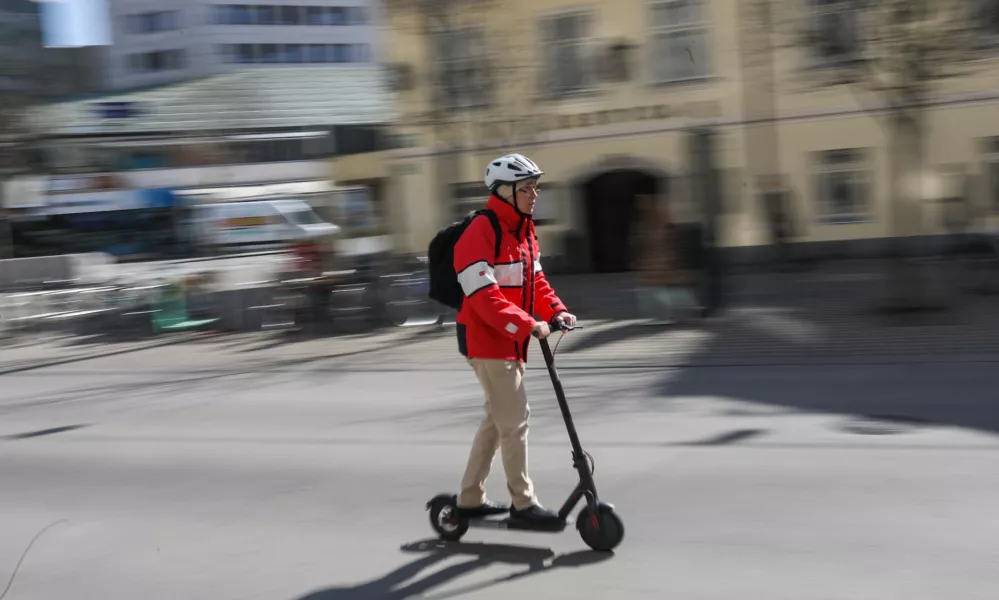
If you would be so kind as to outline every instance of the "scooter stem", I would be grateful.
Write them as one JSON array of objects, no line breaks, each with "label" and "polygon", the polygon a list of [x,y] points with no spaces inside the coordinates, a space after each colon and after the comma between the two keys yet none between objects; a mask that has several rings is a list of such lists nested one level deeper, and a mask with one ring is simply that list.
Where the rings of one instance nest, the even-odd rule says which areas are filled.
[{"label": "scooter stem", "polygon": [[583,459],[584,453],[580,443],[557,370],[554,363],[554,357],[547,339],[539,339],[539,343],[549,372],[559,405],[567,430],[573,450],[573,459],[578,460]]}]

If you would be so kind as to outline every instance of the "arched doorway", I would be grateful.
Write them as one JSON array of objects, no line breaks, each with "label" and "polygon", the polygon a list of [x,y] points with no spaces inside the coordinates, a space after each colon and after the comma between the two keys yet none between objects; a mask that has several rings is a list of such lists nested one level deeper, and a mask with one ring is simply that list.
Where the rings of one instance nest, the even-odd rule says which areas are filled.
[{"label": "arched doorway", "polygon": [[586,227],[589,240],[591,271],[600,273],[630,271],[630,239],[636,205],[636,196],[665,192],[665,179],[645,171],[636,169],[615,169],[596,175],[583,184],[582,190],[586,208]]}]

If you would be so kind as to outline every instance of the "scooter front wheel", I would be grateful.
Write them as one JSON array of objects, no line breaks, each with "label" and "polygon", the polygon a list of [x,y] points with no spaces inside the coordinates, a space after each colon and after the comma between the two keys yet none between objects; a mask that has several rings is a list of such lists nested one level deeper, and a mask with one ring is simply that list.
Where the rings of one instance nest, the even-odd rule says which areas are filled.
[{"label": "scooter front wheel", "polygon": [[441,539],[447,541],[459,541],[469,529],[469,525],[467,521],[456,516],[457,506],[454,497],[448,498],[437,498],[432,501],[429,508],[429,515],[431,526]]},{"label": "scooter front wheel", "polygon": [[609,552],[618,546],[624,537],[624,526],[622,521],[610,506],[599,505],[599,515],[594,515],[589,506],[584,507],[579,514],[577,522],[577,527],[583,541],[593,550],[603,552]]}]

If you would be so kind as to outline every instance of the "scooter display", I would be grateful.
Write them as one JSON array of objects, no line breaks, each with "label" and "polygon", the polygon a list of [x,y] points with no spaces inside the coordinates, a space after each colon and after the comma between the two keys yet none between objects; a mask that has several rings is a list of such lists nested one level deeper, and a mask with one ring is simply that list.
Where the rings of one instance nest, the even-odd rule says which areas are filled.
[{"label": "scooter display", "polygon": [[[546,363],[571,444],[573,465],[579,476],[579,482],[558,513],[558,520],[550,525],[541,526],[506,516],[498,516],[467,518],[460,516],[457,506],[457,494],[438,494],[426,504],[432,528],[443,541],[458,541],[466,534],[469,528],[486,528],[549,533],[560,533],[573,521],[570,514],[579,502],[584,499],[586,504],[580,511],[575,521],[576,528],[584,543],[596,551],[612,551],[624,538],[624,527],[612,504],[600,501],[594,481],[595,463],[591,455],[582,449],[554,361],[554,356],[547,339],[540,339],[539,343]],[[554,318],[550,324],[551,331],[567,332],[577,328],[568,326],[561,318]]]}]

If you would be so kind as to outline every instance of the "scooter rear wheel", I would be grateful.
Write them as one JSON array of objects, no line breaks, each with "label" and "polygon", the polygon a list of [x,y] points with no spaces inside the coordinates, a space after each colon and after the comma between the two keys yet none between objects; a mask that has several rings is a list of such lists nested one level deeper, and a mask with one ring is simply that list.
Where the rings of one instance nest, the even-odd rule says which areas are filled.
[{"label": "scooter rear wheel", "polygon": [[430,505],[429,515],[431,526],[441,539],[447,541],[459,541],[469,529],[469,525],[467,520],[461,519],[456,516],[456,503],[452,500],[437,499]]},{"label": "scooter rear wheel", "polygon": [[609,552],[618,546],[624,537],[624,524],[611,507],[600,505],[598,516],[593,514],[589,506],[584,507],[579,513],[577,522],[580,535],[583,541],[593,550],[603,552]]}]

